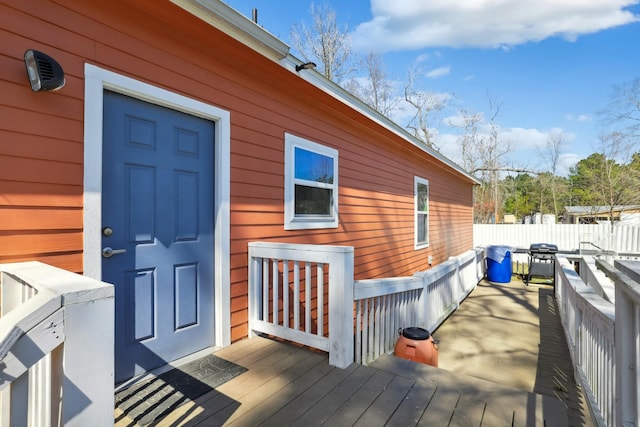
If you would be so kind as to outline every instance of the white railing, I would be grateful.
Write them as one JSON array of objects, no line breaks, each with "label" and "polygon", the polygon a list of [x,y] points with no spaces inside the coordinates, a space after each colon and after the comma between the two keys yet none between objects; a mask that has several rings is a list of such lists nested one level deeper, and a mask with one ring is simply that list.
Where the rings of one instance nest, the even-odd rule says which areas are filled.
[{"label": "white railing", "polygon": [[595,418],[600,426],[613,426],[615,419],[615,360],[616,348],[614,340],[615,332],[615,312],[614,305],[600,296],[594,289],[586,284],[576,272],[572,263],[564,256],[557,256],[555,279],[556,297],[571,356],[578,379],[582,385]]},{"label": "white railing", "polygon": [[355,361],[365,365],[376,359],[382,354],[393,352],[399,330],[412,326],[421,326],[424,322],[424,313],[421,309],[424,303],[423,293],[424,287],[422,279],[414,276],[384,279],[372,279],[359,281],[354,284],[354,298],[356,302],[356,320]]},{"label": "white railing", "polygon": [[591,287],[602,297],[613,304],[615,301],[615,288],[614,283],[611,279],[607,277],[605,273],[598,269],[596,265],[596,259],[592,256],[581,256],[576,259],[572,259],[572,261],[577,262],[579,275],[585,284]]},{"label": "white railing", "polygon": [[398,329],[412,326],[423,327],[433,332],[475,287],[484,274],[482,249],[472,250],[426,271],[407,277],[353,281],[354,252],[352,247],[253,242],[249,246],[249,334],[264,333],[327,351],[331,365],[343,368],[355,361],[366,364],[383,353],[392,351],[398,336]]},{"label": "white railing", "polygon": [[474,246],[505,245],[521,248],[527,248],[534,243],[552,243],[557,245],[560,251],[579,253],[581,249],[594,253],[605,251],[618,254],[635,253],[640,252],[640,225],[622,225],[616,224],[613,228],[608,224],[474,224]]},{"label": "white railing", "polygon": [[354,299],[356,303],[356,345],[355,352],[356,362],[366,365],[384,353],[393,352],[399,330],[408,327],[421,327],[432,332],[451,314],[474,288],[484,275],[482,250],[478,249],[469,251],[459,257],[453,257],[429,270],[417,273],[410,277],[388,278],[361,280],[354,283]]},{"label": "white railing", "polygon": [[114,424],[113,407],[114,379],[113,375],[114,347],[114,289],[110,285],[37,262],[0,264],[0,426],[106,426]]},{"label": "white railing", "polygon": [[249,336],[258,332],[276,336],[329,352],[329,363],[333,366],[344,368],[354,362],[353,305],[353,247],[252,242],[249,246]]},{"label": "white railing", "polygon": [[616,369],[615,373],[616,411],[616,426],[640,426],[640,261],[615,261],[614,267],[607,263],[598,260],[597,264],[615,283],[615,312],[617,321],[615,331],[616,353],[615,357]]}]

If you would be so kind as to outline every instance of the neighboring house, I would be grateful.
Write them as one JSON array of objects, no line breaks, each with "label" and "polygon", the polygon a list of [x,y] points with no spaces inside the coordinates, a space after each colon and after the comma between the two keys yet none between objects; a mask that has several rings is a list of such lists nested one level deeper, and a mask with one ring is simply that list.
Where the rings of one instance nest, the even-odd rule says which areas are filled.
[{"label": "neighboring house", "polygon": [[[594,224],[611,221],[610,212],[612,207],[608,206],[565,206],[561,221],[565,224]],[[625,223],[632,224],[637,223],[640,216],[640,205],[620,205],[613,207],[613,220],[617,222],[621,221]]]},{"label": "neighboring house", "polygon": [[[473,248],[472,188],[477,181],[453,163],[312,70],[295,70],[300,61],[289,54],[288,46],[221,2],[213,0],[113,0],[98,2],[79,0],[0,0],[0,90],[0,263],[37,260],[112,283],[116,286],[116,376],[118,381],[204,348],[224,345],[247,336],[247,246],[250,241],[343,245],[355,247],[355,279],[410,275]],[[29,49],[39,50],[59,62],[66,76],[66,86],[52,93],[31,91],[22,55]]]}]

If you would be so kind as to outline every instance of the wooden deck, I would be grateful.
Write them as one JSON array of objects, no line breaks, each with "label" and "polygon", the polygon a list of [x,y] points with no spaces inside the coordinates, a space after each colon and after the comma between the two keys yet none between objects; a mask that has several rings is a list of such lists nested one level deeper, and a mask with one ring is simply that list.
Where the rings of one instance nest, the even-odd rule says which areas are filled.
[{"label": "wooden deck", "polygon": [[[390,356],[384,356],[368,367],[354,364],[343,370],[329,366],[326,354],[265,338],[253,338],[235,344],[216,353],[220,357],[246,367],[248,371],[207,393],[174,409],[159,421],[134,420],[116,410],[116,426],[145,425],[173,426],[188,425],[214,426],[219,425],[242,426],[353,426],[403,426],[418,425],[441,426],[512,426],[566,426],[567,418],[563,405],[555,399],[503,386]],[[171,393],[164,392],[163,397],[169,399]],[[149,408],[159,402],[155,398]]]},{"label": "wooden deck", "polygon": [[[329,366],[327,354],[294,345],[260,337],[241,341],[218,351],[214,355],[247,368],[246,372],[195,399],[181,397],[180,389],[161,392],[159,397],[139,403],[157,407],[159,399],[172,399],[177,403],[158,420],[151,421],[140,415],[133,419],[120,409],[116,409],[116,425],[205,426],[227,425],[236,426],[355,426],[410,426],[417,425],[440,426],[552,426],[585,425],[586,416],[567,415],[567,410],[575,412],[576,408],[559,396],[557,387],[546,390],[543,385],[531,391],[528,386],[498,384],[490,373],[486,374],[492,381],[462,370],[439,369],[390,356],[383,356],[370,366],[352,365],[344,370]],[[556,359],[555,367],[549,365],[548,377],[560,376],[556,364],[566,362],[567,355],[556,351],[558,346],[553,344],[554,355],[534,354],[538,360]],[[524,310],[536,311],[521,298],[505,298]],[[536,367],[534,362],[534,376],[542,377],[547,365]],[[545,335],[539,325],[533,331],[541,340]],[[549,320],[543,315],[539,323],[547,330]],[[481,301],[486,297],[479,288],[475,297]],[[502,376],[508,377],[508,368],[503,368]],[[497,315],[492,322],[505,321]],[[575,395],[577,390],[566,390],[568,394]],[[459,311],[463,315],[464,302]],[[563,387],[572,387],[568,382]]]}]

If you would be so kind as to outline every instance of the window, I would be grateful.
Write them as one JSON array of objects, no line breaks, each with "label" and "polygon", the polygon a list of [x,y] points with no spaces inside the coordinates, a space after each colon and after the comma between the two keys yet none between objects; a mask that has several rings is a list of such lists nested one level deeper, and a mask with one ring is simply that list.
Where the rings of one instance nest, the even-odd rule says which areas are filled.
[{"label": "window", "polygon": [[288,230],[301,229],[338,228],[338,151],[290,134],[285,134],[285,220],[284,227]]},{"label": "window", "polygon": [[416,249],[428,247],[429,243],[429,230],[428,226],[429,222],[429,183],[426,179],[415,177],[414,182],[415,212],[415,247]]}]

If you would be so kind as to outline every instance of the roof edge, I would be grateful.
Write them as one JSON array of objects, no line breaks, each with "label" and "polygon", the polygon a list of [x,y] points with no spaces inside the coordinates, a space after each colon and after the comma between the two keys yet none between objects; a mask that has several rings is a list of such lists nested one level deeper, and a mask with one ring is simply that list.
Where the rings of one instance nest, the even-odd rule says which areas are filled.
[{"label": "roof edge", "polygon": [[195,16],[260,53],[276,61],[280,60],[288,55],[290,48],[288,45],[251,20],[247,18],[239,12],[226,4],[218,0],[169,0],[173,3]]}]

